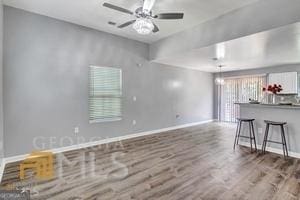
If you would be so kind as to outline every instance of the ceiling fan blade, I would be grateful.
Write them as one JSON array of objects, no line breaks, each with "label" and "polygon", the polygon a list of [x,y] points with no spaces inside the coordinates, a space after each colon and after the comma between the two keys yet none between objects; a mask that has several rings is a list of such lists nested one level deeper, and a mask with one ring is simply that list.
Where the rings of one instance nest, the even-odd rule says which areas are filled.
[{"label": "ceiling fan blade", "polygon": [[133,12],[129,10],[116,6],[108,3],[104,3],[103,6],[108,8],[112,9],[125,13],[132,15],[133,15]]},{"label": "ceiling fan blade", "polygon": [[184,13],[161,13],[156,15],[155,14],[154,18],[161,19],[183,19],[184,15]]},{"label": "ceiling fan blade", "polygon": [[154,23],[153,22],[154,28],[153,29],[153,33],[155,33],[159,31],[159,30],[158,26]]},{"label": "ceiling fan blade", "polygon": [[136,20],[131,20],[133,21],[129,21],[125,23],[118,26],[118,28],[123,28],[128,26],[134,23]]},{"label": "ceiling fan blade", "polygon": [[155,0],[144,0],[143,9],[145,11],[149,11],[147,12],[151,11],[153,6],[155,2]]}]

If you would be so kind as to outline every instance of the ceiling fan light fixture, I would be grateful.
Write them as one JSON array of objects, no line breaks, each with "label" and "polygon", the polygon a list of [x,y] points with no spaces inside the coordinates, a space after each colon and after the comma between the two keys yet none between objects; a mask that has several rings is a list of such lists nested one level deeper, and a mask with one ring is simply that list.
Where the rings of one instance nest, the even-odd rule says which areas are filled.
[{"label": "ceiling fan light fixture", "polygon": [[143,35],[147,35],[149,34],[153,31],[154,27],[154,26],[151,20],[147,18],[138,18],[134,24],[133,23],[133,27],[137,32],[138,33]]},{"label": "ceiling fan light fixture", "polygon": [[139,34],[146,35],[151,33],[151,32],[155,33],[159,32],[159,30],[158,26],[154,23],[155,19],[166,20],[172,20],[183,19],[184,15],[184,13],[159,13],[155,15],[152,14],[152,9],[154,5],[156,0],[143,0],[144,3],[142,7],[138,7],[135,11],[133,11],[108,3],[103,3],[103,6],[110,9],[120,12],[128,14],[134,17],[132,20],[122,24],[118,26],[117,27],[121,29],[130,26],[128,25],[133,25],[133,27],[137,32]]}]

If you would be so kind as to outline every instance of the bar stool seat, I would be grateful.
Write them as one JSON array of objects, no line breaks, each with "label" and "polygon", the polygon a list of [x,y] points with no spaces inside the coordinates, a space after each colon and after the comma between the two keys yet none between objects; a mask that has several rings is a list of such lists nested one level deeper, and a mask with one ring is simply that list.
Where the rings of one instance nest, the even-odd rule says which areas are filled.
[{"label": "bar stool seat", "polygon": [[[251,153],[252,151],[252,141],[254,141],[255,149],[256,152],[257,150],[255,135],[253,121],[255,121],[255,119],[251,118],[237,118],[238,124],[237,126],[235,138],[233,150],[237,144],[238,146],[239,138],[246,138],[250,139],[250,143]],[[249,136],[240,135],[241,133],[241,131],[242,123],[245,122],[249,124]]]},{"label": "bar stool seat", "polygon": [[256,119],[250,119],[252,118],[248,119],[250,118],[237,118],[238,121],[244,121],[245,122],[254,121]]},{"label": "bar stool seat", "polygon": [[282,125],[286,125],[288,123],[286,122],[278,122],[266,120],[263,121],[267,124],[274,125],[278,125],[278,126]]},{"label": "bar stool seat", "polygon": [[[262,152],[264,155],[266,151],[266,147],[268,142],[271,143],[282,144],[283,152],[284,157],[288,157],[288,153],[286,139],[285,134],[284,125],[287,125],[287,122],[279,122],[267,120],[264,120],[264,121],[266,124],[266,128],[263,142],[262,147]],[[281,135],[281,142],[277,141],[273,141],[268,139],[269,130],[270,126],[278,126],[280,127]]]}]

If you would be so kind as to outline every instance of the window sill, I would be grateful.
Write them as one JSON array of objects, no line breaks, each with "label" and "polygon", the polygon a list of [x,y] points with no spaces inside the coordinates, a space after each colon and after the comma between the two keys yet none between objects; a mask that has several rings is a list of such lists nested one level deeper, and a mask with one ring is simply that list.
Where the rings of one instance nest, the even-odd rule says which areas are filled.
[{"label": "window sill", "polygon": [[110,122],[120,121],[123,119],[121,118],[113,118],[109,119],[105,119],[91,120],[88,122],[91,124],[99,123]]}]

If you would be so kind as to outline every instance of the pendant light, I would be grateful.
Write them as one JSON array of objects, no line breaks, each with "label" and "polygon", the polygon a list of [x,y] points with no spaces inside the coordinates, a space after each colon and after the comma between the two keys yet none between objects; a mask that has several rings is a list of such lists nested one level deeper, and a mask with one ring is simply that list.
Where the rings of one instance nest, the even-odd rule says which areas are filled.
[{"label": "pendant light", "polygon": [[219,68],[219,72],[218,76],[215,80],[215,84],[218,85],[224,85],[225,83],[225,81],[222,75],[222,67],[224,66],[220,65],[218,66]]}]

